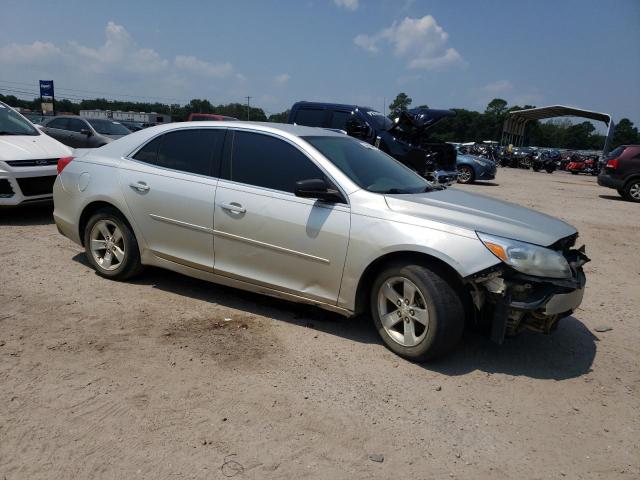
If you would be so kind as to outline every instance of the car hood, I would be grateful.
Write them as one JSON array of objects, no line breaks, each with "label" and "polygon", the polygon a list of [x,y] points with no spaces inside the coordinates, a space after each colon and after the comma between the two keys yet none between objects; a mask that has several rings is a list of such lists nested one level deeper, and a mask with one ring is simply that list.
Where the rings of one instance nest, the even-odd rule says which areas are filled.
[{"label": "car hood", "polygon": [[421,194],[403,195],[385,195],[387,203],[392,211],[445,224],[504,237],[543,246],[549,246],[560,239],[577,233],[575,228],[558,219],[530,209],[482,195],[465,192],[454,188],[444,190],[434,191]]},{"label": "car hood", "polygon": [[31,159],[58,158],[71,155],[73,150],[45,134],[41,133],[40,135],[4,135],[0,136],[0,161],[11,160],[26,160]]}]

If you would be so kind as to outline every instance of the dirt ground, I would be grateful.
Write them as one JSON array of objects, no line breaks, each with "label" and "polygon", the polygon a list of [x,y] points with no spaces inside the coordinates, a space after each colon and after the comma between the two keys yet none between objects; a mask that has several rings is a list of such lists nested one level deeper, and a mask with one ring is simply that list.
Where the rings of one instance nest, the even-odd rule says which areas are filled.
[{"label": "dirt ground", "polygon": [[[315,309],[225,288],[153,268],[129,284],[100,279],[87,265],[82,250],[56,232],[49,205],[0,213],[0,479],[174,479],[365,478],[556,479],[560,478],[635,479],[640,476],[640,334],[640,206],[619,200],[615,191],[598,187],[593,177],[500,169],[495,183],[458,187],[508,200],[557,216],[576,226],[592,260],[586,267],[588,282],[584,303],[552,336],[525,334],[500,346],[469,332],[451,356],[422,366],[406,362],[384,348],[367,319],[349,320]],[[383,454],[383,463],[370,460],[369,454]]]}]

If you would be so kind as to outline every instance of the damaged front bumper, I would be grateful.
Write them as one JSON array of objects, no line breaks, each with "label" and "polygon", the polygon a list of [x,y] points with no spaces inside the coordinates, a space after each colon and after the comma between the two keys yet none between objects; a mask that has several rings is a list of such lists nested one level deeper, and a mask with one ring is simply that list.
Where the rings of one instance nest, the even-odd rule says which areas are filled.
[{"label": "damaged front bumper", "polygon": [[525,329],[547,334],[555,330],[560,319],[570,315],[582,303],[586,278],[582,267],[589,259],[582,249],[568,251],[565,255],[571,267],[572,275],[571,279],[558,279],[535,277],[520,273],[502,264],[492,271],[483,273],[472,280],[472,295],[480,322],[491,326],[491,339],[497,343],[502,343],[505,337],[513,336]]}]

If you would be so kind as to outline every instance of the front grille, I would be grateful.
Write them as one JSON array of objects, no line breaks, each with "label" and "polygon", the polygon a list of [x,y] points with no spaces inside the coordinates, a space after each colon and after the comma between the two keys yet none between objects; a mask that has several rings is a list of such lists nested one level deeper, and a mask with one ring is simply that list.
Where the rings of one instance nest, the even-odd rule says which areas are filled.
[{"label": "front grille", "polygon": [[23,195],[28,196],[51,194],[53,190],[53,185],[57,176],[52,176],[48,176],[24,178],[18,178],[17,181]]},{"label": "front grille", "polygon": [[40,159],[18,160],[12,160],[6,161],[4,162],[13,167],[25,167],[42,166],[46,166],[57,165],[58,158],[49,158],[45,159]]},{"label": "front grille", "polygon": [[13,196],[14,192],[11,186],[11,185],[7,179],[0,179],[0,198],[8,198]]}]

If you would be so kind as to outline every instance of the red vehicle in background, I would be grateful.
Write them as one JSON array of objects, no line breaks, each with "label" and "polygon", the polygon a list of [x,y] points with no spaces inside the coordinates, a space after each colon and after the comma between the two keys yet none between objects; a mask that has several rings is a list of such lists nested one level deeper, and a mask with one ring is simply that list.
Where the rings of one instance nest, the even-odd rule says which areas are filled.
[{"label": "red vehicle in background", "polygon": [[582,173],[594,175],[598,175],[600,168],[598,158],[597,156],[582,157],[576,154],[571,156],[571,161],[567,165],[566,170],[570,172],[575,175]]},{"label": "red vehicle in background", "polygon": [[221,115],[216,114],[198,113],[191,113],[188,117],[187,121],[237,121],[237,118]]}]

